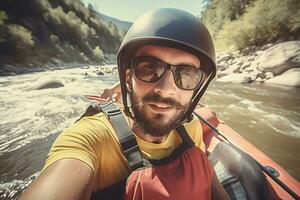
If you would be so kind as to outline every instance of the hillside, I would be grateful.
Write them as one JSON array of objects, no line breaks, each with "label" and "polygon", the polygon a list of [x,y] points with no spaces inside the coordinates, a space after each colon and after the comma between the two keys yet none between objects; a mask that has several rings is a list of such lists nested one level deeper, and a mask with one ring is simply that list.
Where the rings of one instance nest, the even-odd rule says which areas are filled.
[{"label": "hillside", "polygon": [[300,0],[208,0],[205,8],[201,15],[202,20],[208,27],[213,36],[216,45],[218,50],[230,52],[243,49],[252,46],[262,46],[269,43],[280,42],[294,40],[300,40]]},{"label": "hillside", "polygon": [[99,14],[90,7],[88,8],[79,0],[28,0],[24,1],[16,0],[0,0],[0,75],[7,75],[31,71],[35,71],[44,68],[55,68],[62,65],[72,63],[82,64],[99,63],[106,61],[108,57],[112,57],[116,52],[121,41],[121,36],[124,32],[120,33],[116,24],[104,22],[100,17]]},{"label": "hillside", "polygon": [[218,53],[217,58],[217,81],[223,82],[242,83],[250,83],[255,82],[300,87],[300,0],[209,0],[204,10],[201,15],[202,20],[207,26],[213,36],[216,48]]},{"label": "hillside", "polygon": [[132,24],[132,22],[125,21],[121,20],[105,15],[101,13],[98,13],[99,18],[107,25],[109,25],[111,23],[115,24],[118,28],[120,33],[121,34],[125,32],[126,33],[129,28]]}]

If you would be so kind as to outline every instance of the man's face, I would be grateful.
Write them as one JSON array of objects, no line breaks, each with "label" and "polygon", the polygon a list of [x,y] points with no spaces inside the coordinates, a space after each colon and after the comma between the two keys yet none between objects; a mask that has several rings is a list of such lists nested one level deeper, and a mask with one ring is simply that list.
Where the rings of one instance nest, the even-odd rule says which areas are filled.
[{"label": "man's face", "polygon": [[[189,106],[193,94],[193,90],[184,90],[177,87],[174,81],[173,73],[169,70],[166,71],[160,79],[155,82],[151,83],[143,81],[137,78],[133,69],[126,71],[126,76],[127,88],[131,94],[132,108],[135,118],[135,126],[139,127],[144,134],[149,134],[153,136],[162,136],[169,133],[175,126],[177,121],[182,117]],[[134,56],[144,56],[156,58],[166,63],[174,65],[187,65],[197,67],[199,68],[200,64],[200,60],[196,56],[184,51],[167,47],[152,45],[141,47]]]}]

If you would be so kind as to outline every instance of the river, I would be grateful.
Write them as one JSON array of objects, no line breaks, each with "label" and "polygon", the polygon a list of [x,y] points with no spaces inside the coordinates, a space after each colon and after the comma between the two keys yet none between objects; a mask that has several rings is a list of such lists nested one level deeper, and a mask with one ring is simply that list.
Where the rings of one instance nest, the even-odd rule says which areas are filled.
[{"label": "river", "polygon": [[[68,69],[34,73],[14,76],[0,77],[0,199],[16,199],[24,188],[37,176],[42,167],[52,143],[59,133],[66,127],[77,119],[91,102],[84,97],[85,94],[98,94],[100,90],[111,85],[117,81],[117,75],[106,75],[100,76],[95,73],[96,68],[87,66],[82,68]],[[283,87],[259,84],[231,84],[214,82],[209,88],[202,101],[216,112],[218,116],[244,137],[268,155],[277,162],[299,181],[300,177],[300,88]],[[36,90],[37,87],[47,80],[59,80],[66,86],[53,89]]]}]

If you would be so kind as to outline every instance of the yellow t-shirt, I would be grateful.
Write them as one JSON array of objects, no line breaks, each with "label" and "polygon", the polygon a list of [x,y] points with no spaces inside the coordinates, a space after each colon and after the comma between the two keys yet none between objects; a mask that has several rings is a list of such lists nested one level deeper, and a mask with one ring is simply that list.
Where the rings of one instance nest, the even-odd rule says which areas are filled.
[{"label": "yellow t-shirt", "polygon": [[[118,141],[117,136],[112,126],[107,117],[104,113],[95,114],[97,115],[84,117],[80,120],[63,131],[57,138],[53,144],[49,153],[43,171],[54,162],[66,158],[74,158],[83,161],[91,167],[95,174],[94,186],[93,190],[96,191],[110,186],[126,178],[129,174],[129,169],[125,158],[121,150],[121,146]],[[148,142],[136,136],[137,142],[145,158],[152,159],[160,159],[169,156],[177,146],[181,143],[181,139],[176,130],[172,130],[165,140],[161,143],[157,144]],[[205,151],[201,126],[196,117],[189,123],[185,124],[185,128],[197,147],[198,147],[203,151]]]}]

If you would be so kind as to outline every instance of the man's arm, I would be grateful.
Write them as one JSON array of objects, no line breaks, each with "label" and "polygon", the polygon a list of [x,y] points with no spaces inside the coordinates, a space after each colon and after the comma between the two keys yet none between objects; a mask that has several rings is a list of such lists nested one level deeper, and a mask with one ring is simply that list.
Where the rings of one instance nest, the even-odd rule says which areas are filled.
[{"label": "man's arm", "polygon": [[215,173],[213,173],[212,186],[212,200],[230,200],[230,199],[228,195],[223,187],[219,181]]},{"label": "man's arm", "polygon": [[108,101],[110,100],[118,102],[121,102],[121,91],[120,82],[118,82],[109,88],[105,88],[100,95],[100,97],[107,99]]},{"label": "man's arm", "polygon": [[70,158],[71,159],[63,159],[55,162],[51,165],[36,178],[23,193],[20,198],[22,200],[37,200],[41,199],[46,200],[55,199],[74,200],[79,199],[81,200],[90,199],[91,194],[93,186],[94,173],[92,169],[85,163],[79,160]]}]

